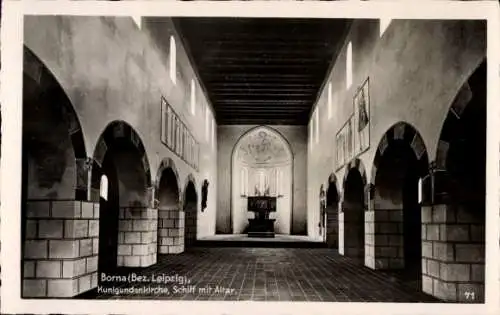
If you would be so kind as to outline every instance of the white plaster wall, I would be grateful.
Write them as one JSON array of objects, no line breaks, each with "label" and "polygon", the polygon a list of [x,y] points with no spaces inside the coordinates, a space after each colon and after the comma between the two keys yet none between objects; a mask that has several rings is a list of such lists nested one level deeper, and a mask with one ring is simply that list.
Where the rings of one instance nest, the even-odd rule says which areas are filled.
[{"label": "white plaster wall", "polygon": [[[335,171],[336,158],[335,135],[353,112],[353,98],[356,90],[369,76],[370,80],[370,109],[371,131],[370,149],[359,156],[366,169],[369,182],[375,152],[382,136],[391,126],[400,121],[404,121],[414,126],[421,134],[431,160],[435,158],[437,145],[442,126],[450,105],[459,89],[465,81],[482,61],[485,55],[485,23],[478,21],[455,21],[393,20],[384,34],[380,36],[378,20],[358,20],[353,23],[343,48],[325,82],[331,81],[333,93],[332,116],[328,118],[327,95],[328,89],[326,84],[316,105],[320,119],[319,143],[311,142],[309,133],[308,169],[308,232],[311,237],[319,235],[317,223],[319,219],[319,185],[327,183],[329,174],[334,173],[342,188],[345,168]],[[346,49],[348,41],[352,41],[353,59],[353,85],[346,89]]]},{"label": "white plaster wall", "polygon": [[[232,221],[231,213],[232,209],[232,198],[231,191],[232,179],[232,152],[235,145],[244,134],[257,126],[253,125],[222,125],[218,127],[218,183],[217,210],[217,233],[231,233]],[[269,126],[279,132],[288,142],[292,151],[293,157],[293,167],[292,198],[291,230],[292,234],[306,234],[306,200],[307,178],[306,172],[307,158],[307,132],[305,126],[285,126],[273,125]],[[248,189],[254,189],[250,185]]]},{"label": "white plaster wall", "polygon": [[[83,131],[87,153],[91,157],[99,137],[109,123],[115,120],[124,120],[136,130],[144,144],[153,178],[162,159],[166,157],[172,158],[179,173],[180,180],[179,187],[184,188],[187,175],[192,174],[196,180],[196,188],[201,201],[201,186],[203,179],[208,179],[210,184],[206,210],[202,214],[198,203],[198,236],[213,235],[215,230],[215,197],[217,193],[216,159],[217,137],[213,140],[211,134],[207,137],[205,133],[205,122],[203,108],[210,104],[197,84],[197,106],[195,115],[191,115],[189,111],[190,100],[189,87],[192,77],[198,82],[175,30],[168,19],[156,25],[144,22],[141,30],[130,17],[105,17],[25,16],[24,43],[40,59],[54,75],[70,99],[76,111]],[[195,138],[201,143],[200,168],[199,172],[190,167],[163,145],[160,140],[160,102],[162,94],[165,97],[191,131]],[[169,51],[164,49],[165,42],[153,39],[153,34],[160,34],[163,39],[169,39],[170,34],[176,36],[177,52],[177,84],[173,84],[169,76]]]}]

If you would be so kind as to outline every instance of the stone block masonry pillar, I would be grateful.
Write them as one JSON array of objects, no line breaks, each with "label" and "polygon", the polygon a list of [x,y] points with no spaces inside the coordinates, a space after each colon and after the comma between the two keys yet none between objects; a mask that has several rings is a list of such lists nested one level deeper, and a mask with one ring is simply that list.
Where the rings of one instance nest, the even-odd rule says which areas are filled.
[{"label": "stone block masonry pillar", "polygon": [[157,235],[158,221],[158,209],[154,209],[145,207],[121,207],[119,210],[118,250],[118,257],[117,262],[118,266],[129,267],[147,267],[153,265],[157,262]]},{"label": "stone block masonry pillar", "polygon": [[485,265],[484,261],[485,253],[484,241],[485,241],[484,225],[472,217],[462,205],[456,205],[440,204],[422,207],[422,253],[423,291],[434,296],[447,301],[470,302],[484,302],[484,277]]},{"label": "stone block masonry pillar", "polygon": [[484,214],[485,209],[484,205],[480,206],[478,202],[466,202],[451,197],[448,191],[452,182],[445,171],[433,169],[430,176],[425,178],[422,185],[423,195],[422,214],[422,288],[424,292],[446,301],[455,302],[467,302],[480,303],[484,302],[485,264],[485,226],[484,217],[476,214]]},{"label": "stone block masonry pillar", "polygon": [[339,240],[338,251],[340,255],[345,255],[345,241],[344,230],[345,232],[344,225],[344,213],[343,211],[339,211],[338,219],[339,229],[339,236],[338,234]]},{"label": "stone block masonry pillar", "polygon": [[[361,239],[365,236],[360,234],[360,229],[362,228],[360,225],[360,216],[365,214],[355,211],[349,209],[346,211],[342,211],[341,215],[339,215],[339,230],[342,231],[339,235],[342,234],[341,238],[342,240],[342,251],[340,251],[340,244],[339,247],[339,252],[344,255],[350,257],[354,257],[359,258],[362,253],[363,239]],[[339,245],[340,243],[340,237],[339,239]]]},{"label": "stone block masonry pillar", "polygon": [[43,297],[51,297],[55,298],[72,297],[97,287],[97,274],[99,225],[99,204],[90,202],[66,200],[28,200],[26,206],[26,212],[25,239],[23,243],[23,281],[22,294],[24,298]]},{"label": "stone block masonry pillar", "polygon": [[399,269],[404,267],[403,229],[403,211],[400,209],[375,209],[377,210],[365,212],[365,265],[373,269]]},{"label": "stone block masonry pillar", "polygon": [[326,225],[326,237],[327,245],[330,247],[337,245],[338,241],[338,233],[339,235],[338,228],[338,214],[336,209],[331,209],[327,208]]},{"label": "stone block masonry pillar", "polygon": [[179,210],[177,207],[160,207],[158,210],[158,232],[159,254],[176,254],[184,252],[184,212]]}]

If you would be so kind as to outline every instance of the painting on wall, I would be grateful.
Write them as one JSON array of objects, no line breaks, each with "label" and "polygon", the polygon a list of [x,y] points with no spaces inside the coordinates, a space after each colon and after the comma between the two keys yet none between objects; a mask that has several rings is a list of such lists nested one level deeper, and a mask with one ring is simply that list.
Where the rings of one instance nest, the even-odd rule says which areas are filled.
[{"label": "painting on wall", "polygon": [[360,87],[355,94],[353,102],[354,106],[355,131],[354,140],[354,145],[355,155],[359,155],[368,149],[370,145],[370,108],[369,85],[369,78],[367,78]]},{"label": "painting on wall", "polygon": [[347,163],[354,157],[353,144],[353,121],[354,116],[351,116],[344,125],[339,131],[336,136],[337,160],[337,169],[339,169]]},{"label": "painting on wall", "polygon": [[198,171],[199,165],[199,144],[195,139],[187,127],[163,97],[161,98],[161,142],[174,153],[176,154],[189,165]]}]

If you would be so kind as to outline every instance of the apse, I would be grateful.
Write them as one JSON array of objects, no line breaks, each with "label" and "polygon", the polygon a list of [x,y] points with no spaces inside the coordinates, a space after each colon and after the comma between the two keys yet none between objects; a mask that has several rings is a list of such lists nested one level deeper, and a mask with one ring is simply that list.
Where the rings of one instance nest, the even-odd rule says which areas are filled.
[{"label": "apse", "polygon": [[233,151],[232,180],[232,227],[233,234],[240,234],[245,233],[248,226],[248,219],[253,218],[253,213],[247,210],[247,198],[253,196],[269,196],[277,198],[276,212],[271,214],[276,220],[274,224],[275,234],[290,234],[291,230],[292,202],[292,171],[293,157],[288,142],[276,131],[268,127],[262,126],[253,129],[248,132],[238,141]]}]

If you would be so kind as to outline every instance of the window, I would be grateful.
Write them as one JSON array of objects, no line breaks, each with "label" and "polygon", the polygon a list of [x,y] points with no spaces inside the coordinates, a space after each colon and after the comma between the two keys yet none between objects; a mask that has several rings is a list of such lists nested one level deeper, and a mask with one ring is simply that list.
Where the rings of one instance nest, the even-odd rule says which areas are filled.
[{"label": "window", "polygon": [[352,42],[349,42],[347,47],[346,58],[346,88],[348,89],[351,87],[352,83],[352,70],[353,72],[352,65]]},{"label": "window", "polygon": [[328,87],[328,93],[327,97],[328,101],[327,100],[328,112],[328,119],[331,119],[332,115],[332,105],[333,107],[332,100],[332,84],[333,83],[329,82]]},{"label": "window", "polygon": [[211,124],[212,130],[212,147],[215,148],[215,121],[213,117],[212,119],[212,126]]},{"label": "window", "polygon": [[248,195],[248,188],[247,190],[248,182],[248,169],[244,167],[241,170],[241,181],[240,194],[244,196]]},{"label": "window", "polygon": [[209,140],[210,130],[210,122],[209,117],[210,111],[208,105],[205,108],[205,139],[207,143]]},{"label": "window", "polygon": [[101,177],[100,184],[100,197],[104,199],[104,200],[108,200],[108,179],[106,175],[102,175]]},{"label": "window", "polygon": [[166,101],[163,99],[162,98],[161,105],[161,110],[162,120],[163,122],[161,126],[161,140],[162,142],[166,142],[168,138],[168,127],[169,125],[168,120],[169,116],[168,113],[168,109]]},{"label": "window", "polygon": [[315,114],[315,140],[317,144],[319,141],[319,108],[317,108]]},{"label": "window", "polygon": [[176,84],[176,72],[177,74],[176,65],[176,46],[175,39],[172,35],[170,38],[170,77],[174,85]]},{"label": "window", "polygon": [[387,18],[383,18],[381,19],[380,20],[380,36],[381,38],[389,26],[392,20],[392,19]]},{"label": "window", "polygon": [[194,79],[192,79],[191,82],[191,114],[194,115],[195,115],[196,97],[196,88]]},{"label": "window", "polygon": [[310,125],[309,136],[310,149],[312,149],[313,139],[313,131],[314,131],[313,127],[314,123],[314,119],[311,119],[310,123],[309,127]]},{"label": "window", "polygon": [[277,196],[282,195],[282,187],[281,189],[282,181],[282,173],[281,169],[278,168],[276,171],[276,194]]}]

